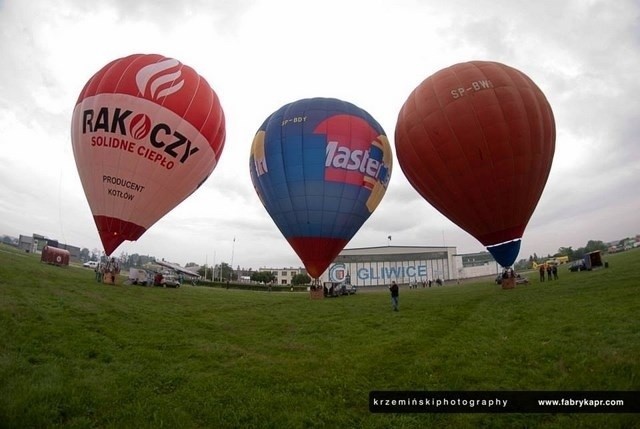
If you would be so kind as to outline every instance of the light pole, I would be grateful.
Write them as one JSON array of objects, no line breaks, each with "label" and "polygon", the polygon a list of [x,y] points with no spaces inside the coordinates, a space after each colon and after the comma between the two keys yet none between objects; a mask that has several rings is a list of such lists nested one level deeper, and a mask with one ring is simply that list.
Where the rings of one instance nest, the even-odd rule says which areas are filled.
[{"label": "light pole", "polygon": [[234,271],[233,265],[234,261],[234,255],[235,243],[236,239],[234,235],[232,246],[231,263],[230,269],[231,267],[231,272],[230,276],[231,278],[228,280],[233,280],[232,277]]}]

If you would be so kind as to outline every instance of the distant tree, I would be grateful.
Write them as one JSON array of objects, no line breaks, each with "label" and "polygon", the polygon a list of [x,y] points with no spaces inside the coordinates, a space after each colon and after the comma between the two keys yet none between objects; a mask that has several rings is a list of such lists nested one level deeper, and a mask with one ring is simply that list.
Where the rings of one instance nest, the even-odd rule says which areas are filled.
[{"label": "distant tree", "polygon": [[603,241],[599,240],[589,240],[585,248],[586,253],[587,253],[599,250],[602,251],[608,250],[606,245]]},{"label": "distant tree", "polygon": [[219,269],[221,276],[223,280],[233,280],[234,275],[232,267],[229,264],[225,262],[221,262]]},{"label": "distant tree", "polygon": [[120,267],[120,268],[124,268],[126,269],[130,267],[129,262],[129,256],[126,252],[121,252],[119,256],[116,259]]},{"label": "distant tree", "polygon": [[266,284],[275,281],[276,279],[275,275],[271,272],[265,271],[257,271],[252,273],[250,279],[255,282],[264,283]]},{"label": "distant tree", "polygon": [[214,280],[223,281],[231,280],[235,280],[237,276],[235,274],[233,270],[227,262],[222,262],[215,266],[213,274]]},{"label": "distant tree", "polygon": [[199,266],[199,265],[193,262],[188,262],[185,266],[185,268],[193,267],[198,266]]},{"label": "distant tree", "polygon": [[206,265],[201,267],[197,270],[198,274],[204,278],[209,279],[213,279],[213,267],[207,267]]},{"label": "distant tree", "polygon": [[136,253],[128,255],[126,264],[130,267],[135,267],[140,266],[140,259],[138,254]]},{"label": "distant tree", "polygon": [[523,270],[526,269],[529,264],[526,259],[520,259],[520,260],[513,264],[513,268],[517,271]]},{"label": "distant tree", "polygon": [[139,255],[138,260],[139,267],[140,266],[144,266],[150,262],[155,261],[155,257],[150,256],[146,255]]},{"label": "distant tree", "polygon": [[91,255],[91,254],[88,248],[82,248],[80,252],[80,260],[84,262],[88,261],[90,259]]},{"label": "distant tree", "polygon": [[574,251],[571,246],[569,247],[560,247],[557,252],[555,256],[566,256],[570,259],[568,260],[573,260],[574,258]]},{"label": "distant tree", "polygon": [[300,285],[309,284],[311,283],[311,279],[309,275],[302,273],[301,274],[297,274],[293,276],[292,280],[292,284],[295,285]]}]

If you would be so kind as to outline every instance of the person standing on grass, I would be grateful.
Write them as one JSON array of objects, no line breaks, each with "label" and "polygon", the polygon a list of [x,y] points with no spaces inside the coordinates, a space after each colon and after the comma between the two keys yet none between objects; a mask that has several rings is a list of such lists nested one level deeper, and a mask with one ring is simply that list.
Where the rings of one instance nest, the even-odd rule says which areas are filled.
[{"label": "person standing on grass", "polygon": [[393,309],[393,311],[399,311],[399,288],[396,282],[392,280],[392,283],[389,289],[391,293],[391,298]]},{"label": "person standing on grass", "polygon": [[542,264],[539,266],[540,282],[544,282],[545,280],[545,266],[546,265]]}]

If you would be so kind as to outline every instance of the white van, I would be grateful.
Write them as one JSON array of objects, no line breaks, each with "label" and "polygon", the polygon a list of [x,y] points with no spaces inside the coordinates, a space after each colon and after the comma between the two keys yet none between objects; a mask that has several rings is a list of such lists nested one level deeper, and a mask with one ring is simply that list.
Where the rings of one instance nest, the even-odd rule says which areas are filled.
[{"label": "white van", "polygon": [[84,267],[95,269],[98,265],[98,262],[96,261],[88,261],[84,263],[83,266]]},{"label": "white van", "polygon": [[152,280],[152,276],[150,276],[148,272],[144,269],[130,268],[128,278],[131,284],[137,285],[141,285],[145,286],[151,284]]}]

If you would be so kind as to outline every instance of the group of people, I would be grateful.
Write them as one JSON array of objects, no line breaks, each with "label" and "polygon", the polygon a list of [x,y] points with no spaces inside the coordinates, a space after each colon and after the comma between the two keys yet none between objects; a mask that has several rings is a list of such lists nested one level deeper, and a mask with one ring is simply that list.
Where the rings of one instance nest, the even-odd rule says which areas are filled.
[{"label": "group of people", "polygon": [[[423,289],[424,288],[428,287],[432,287],[432,286],[434,282],[431,278],[427,280],[422,280],[421,282],[415,281],[409,284],[409,288],[412,289],[417,289],[420,283]],[[443,281],[439,278],[435,280],[435,282],[438,286],[442,286],[443,285]]]},{"label": "group of people", "polygon": [[546,279],[549,281],[554,280],[558,280],[558,272],[557,265],[553,264],[541,264],[539,267],[540,282],[545,282],[545,272],[546,274]]},{"label": "group of people", "polygon": [[97,282],[115,284],[116,275],[120,274],[120,268],[118,263],[115,258],[111,258],[104,263],[100,262],[94,269],[95,273],[95,278]]}]

